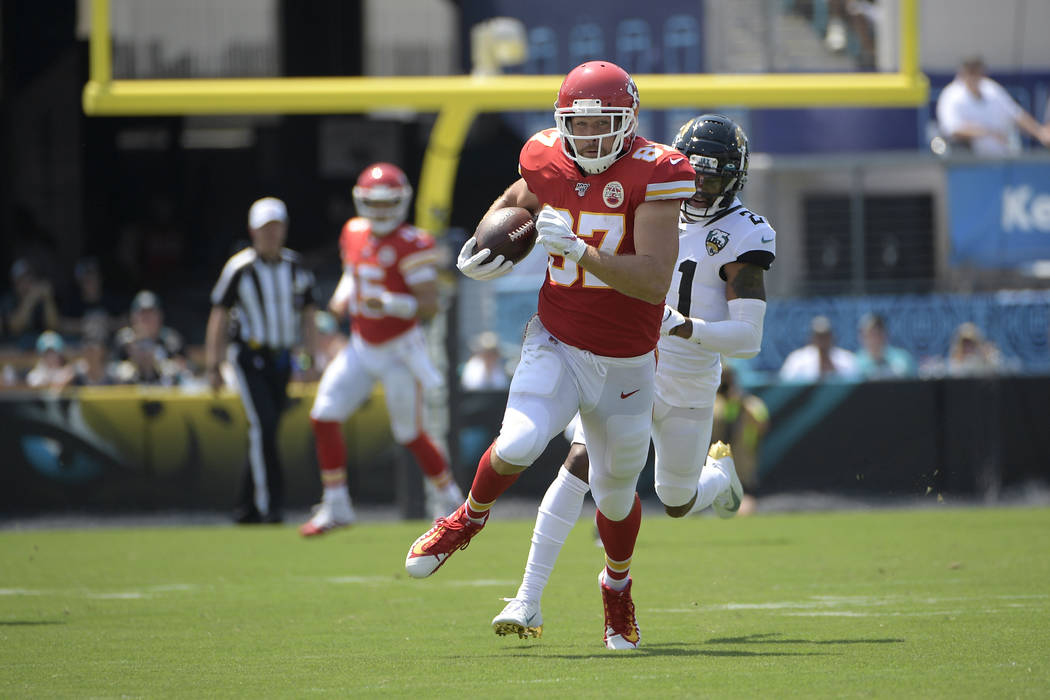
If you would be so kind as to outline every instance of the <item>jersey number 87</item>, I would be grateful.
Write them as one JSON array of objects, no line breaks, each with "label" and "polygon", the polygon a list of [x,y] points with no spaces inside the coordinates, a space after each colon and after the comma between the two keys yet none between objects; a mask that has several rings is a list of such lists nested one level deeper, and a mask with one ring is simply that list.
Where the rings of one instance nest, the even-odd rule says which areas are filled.
[{"label": "jersey number 87", "polygon": [[[590,245],[601,251],[616,255],[625,234],[625,214],[581,212],[578,222],[572,222],[572,213],[563,209],[558,209],[564,218],[574,224],[573,229],[578,236]],[[548,260],[548,269],[552,283],[561,286],[571,286],[577,282],[583,272],[582,286],[586,288],[610,288],[607,284],[591,273],[581,269],[577,263],[566,258],[550,256]]]}]

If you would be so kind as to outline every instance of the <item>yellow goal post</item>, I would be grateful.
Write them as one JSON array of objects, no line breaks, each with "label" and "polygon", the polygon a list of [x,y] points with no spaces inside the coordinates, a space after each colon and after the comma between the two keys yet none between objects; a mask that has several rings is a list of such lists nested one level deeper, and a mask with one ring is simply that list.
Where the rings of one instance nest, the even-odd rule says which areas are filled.
[{"label": "yellow goal post", "polygon": [[[83,111],[90,116],[168,116],[238,114],[348,114],[393,109],[407,109],[438,114],[423,159],[416,204],[416,224],[440,236],[447,229],[459,157],[468,131],[477,113],[551,109],[563,75],[543,75],[209,79],[112,80],[110,0],[92,0],[89,79],[82,93]],[[760,108],[818,107],[898,107],[922,105],[928,100],[929,85],[918,64],[918,0],[899,0],[899,56],[897,73],[678,74],[635,74],[644,109],[680,108],[721,105]]]}]

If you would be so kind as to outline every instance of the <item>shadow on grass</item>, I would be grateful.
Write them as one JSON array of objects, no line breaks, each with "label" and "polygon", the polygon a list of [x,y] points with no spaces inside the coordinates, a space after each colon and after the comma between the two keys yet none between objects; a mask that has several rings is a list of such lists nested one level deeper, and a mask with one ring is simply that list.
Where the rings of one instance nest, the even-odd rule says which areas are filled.
[{"label": "shadow on grass", "polygon": [[40,621],[18,620],[8,620],[6,621],[0,620],[0,627],[9,626],[32,626],[55,625],[62,625],[67,624],[66,621],[58,620],[49,621],[47,620]]},{"label": "shadow on grass", "polygon": [[706,644],[804,644],[827,645],[860,644],[880,644],[905,643],[905,639],[895,638],[870,638],[817,640],[781,638],[780,633],[768,633],[766,634],[756,634],[739,637],[717,638],[707,640]]},{"label": "shadow on grass", "polygon": [[816,656],[833,655],[825,652],[757,651],[731,650],[710,650],[701,648],[697,645],[674,643],[659,643],[647,644],[643,641],[642,645],[636,650],[620,653],[608,650],[591,653],[580,653],[560,652],[550,646],[537,645],[533,646],[523,645],[501,652],[491,654],[487,656],[500,657],[516,656],[532,658],[538,655],[560,659],[575,660],[604,658],[643,657],[776,657],[799,656]]}]

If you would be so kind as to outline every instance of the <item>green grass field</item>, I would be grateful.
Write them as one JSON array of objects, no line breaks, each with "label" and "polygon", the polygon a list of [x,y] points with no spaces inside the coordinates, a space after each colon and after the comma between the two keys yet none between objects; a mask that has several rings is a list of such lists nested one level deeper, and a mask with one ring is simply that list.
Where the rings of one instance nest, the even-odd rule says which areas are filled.
[{"label": "green grass field", "polygon": [[942,509],[771,515],[723,521],[708,517],[676,522],[647,510],[632,571],[643,647],[635,652],[608,652],[602,645],[602,612],[596,577],[602,560],[586,521],[575,529],[544,598],[545,636],[537,641],[495,636],[488,625],[516,587],[528,546],[532,521],[494,518],[482,534],[428,581],[411,580],[403,572],[403,554],[426,523],[371,523],[314,541],[301,541],[293,527],[124,529],[0,532],[0,697],[504,697],[539,694],[563,697],[1048,697],[1050,691],[1050,509]]}]

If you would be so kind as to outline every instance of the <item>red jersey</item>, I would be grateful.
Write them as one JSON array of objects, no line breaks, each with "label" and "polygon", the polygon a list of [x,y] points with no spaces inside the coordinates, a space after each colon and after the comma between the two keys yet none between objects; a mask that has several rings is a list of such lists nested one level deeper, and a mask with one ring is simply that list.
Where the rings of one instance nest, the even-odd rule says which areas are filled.
[{"label": "red jersey", "polygon": [[411,285],[435,279],[438,254],[433,238],[427,232],[405,223],[387,235],[379,236],[372,234],[369,219],[354,217],[346,223],[341,231],[340,244],[345,276],[351,277],[353,291],[349,300],[349,314],[355,330],[366,342],[377,344],[390,340],[416,325],[416,320],[387,316],[367,308],[364,299],[377,298],[384,292],[411,294]]},{"label": "red jersey", "polygon": [[[564,152],[556,128],[536,133],[522,148],[518,170],[532,192],[544,203],[571,214],[575,232],[590,245],[608,253],[633,254],[635,250],[633,223],[636,208],[645,201],[689,199],[695,193],[694,171],[687,158],[672,148],[636,136],[629,152],[618,159],[606,171],[595,175],[584,174]],[[549,256],[546,278],[539,294],[538,313],[545,327],[559,340],[602,356],[631,357],[642,355],[656,348],[664,304],[652,304],[620,293],[572,261],[559,256]]]}]

